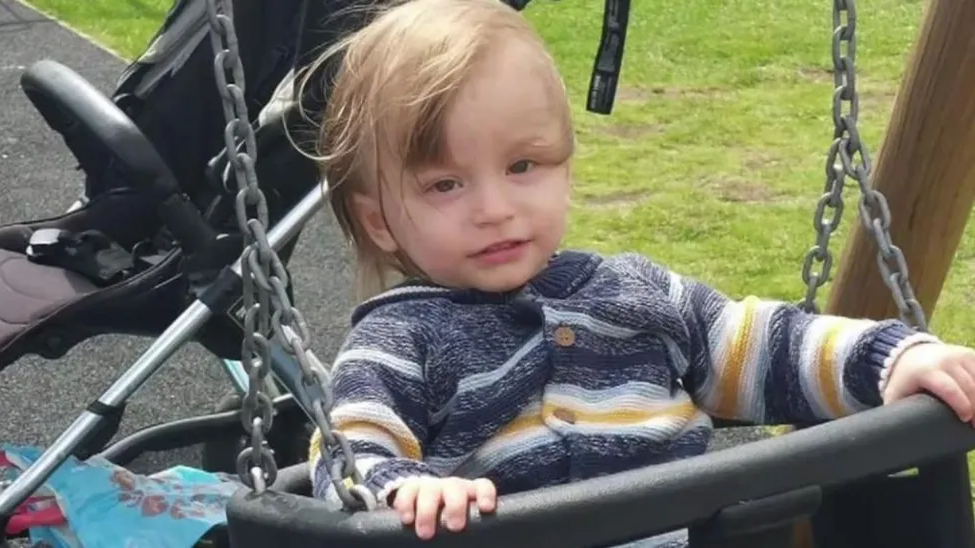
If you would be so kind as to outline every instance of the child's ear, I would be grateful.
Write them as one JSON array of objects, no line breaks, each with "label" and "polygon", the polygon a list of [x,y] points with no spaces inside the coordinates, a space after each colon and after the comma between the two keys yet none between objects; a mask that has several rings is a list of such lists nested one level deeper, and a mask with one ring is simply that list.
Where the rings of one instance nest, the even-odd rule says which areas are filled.
[{"label": "child's ear", "polygon": [[379,200],[371,196],[356,192],[352,197],[352,205],[354,214],[373,243],[382,251],[391,254],[397,251],[398,247],[386,223]]}]

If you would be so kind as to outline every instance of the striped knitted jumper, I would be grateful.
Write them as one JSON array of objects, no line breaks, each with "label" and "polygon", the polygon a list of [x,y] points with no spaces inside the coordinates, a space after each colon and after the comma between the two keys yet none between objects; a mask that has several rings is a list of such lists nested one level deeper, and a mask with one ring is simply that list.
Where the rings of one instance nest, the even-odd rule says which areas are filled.
[{"label": "striped knitted jumper", "polygon": [[[705,453],[712,430],[711,416],[760,422],[807,421],[837,417],[882,404],[879,385],[894,352],[918,338],[903,323],[808,315],[790,304],[756,299],[732,300],[704,285],[682,277],[634,253],[609,257],[567,250],[556,255],[547,269],[519,291],[503,294],[451,289],[416,282],[404,284],[361,304],[353,314],[352,329],[334,363],[334,426],[347,435],[366,484],[382,503],[405,478],[418,475],[488,477],[503,494],[593,477]],[[320,434],[316,432],[309,449],[315,496],[338,503],[326,465],[320,457]]]}]

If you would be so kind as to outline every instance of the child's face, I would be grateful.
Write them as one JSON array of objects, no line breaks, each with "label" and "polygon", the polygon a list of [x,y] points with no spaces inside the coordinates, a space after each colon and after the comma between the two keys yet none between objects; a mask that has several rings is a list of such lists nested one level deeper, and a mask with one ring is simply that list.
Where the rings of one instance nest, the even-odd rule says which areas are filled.
[{"label": "child's face", "polygon": [[538,75],[537,53],[514,40],[487,57],[464,86],[446,116],[444,131],[450,161],[442,165],[428,166],[396,178],[403,170],[396,166],[383,166],[392,184],[381,193],[384,212],[379,212],[376,200],[364,208],[367,228],[384,251],[405,254],[419,269],[437,283],[460,288],[474,288],[486,291],[508,291],[524,284],[544,269],[563,238],[570,195],[570,171],[564,143],[567,127],[557,114],[564,97],[553,92],[552,83]]}]

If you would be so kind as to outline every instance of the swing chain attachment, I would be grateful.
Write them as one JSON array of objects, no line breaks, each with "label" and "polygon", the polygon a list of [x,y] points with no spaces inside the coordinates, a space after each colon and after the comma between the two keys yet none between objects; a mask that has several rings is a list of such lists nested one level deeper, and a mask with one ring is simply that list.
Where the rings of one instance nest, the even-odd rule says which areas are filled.
[{"label": "swing chain attachment", "polygon": [[268,240],[269,213],[266,198],[259,186],[255,169],[257,146],[245,99],[245,77],[234,25],[233,0],[205,0],[214,54],[215,79],[226,121],[224,140],[237,185],[235,206],[237,221],[244,238],[244,248],[241,258],[242,295],[244,332],[241,361],[249,376],[248,389],[242,401],[242,420],[245,430],[250,432],[251,444],[243,449],[237,459],[237,475],[247,487],[260,494],[277,478],[277,466],[266,440],[274,415],[273,401],[261,389],[270,372],[271,350],[270,336],[276,338],[301,367],[301,385],[321,388],[325,398],[311,396],[313,421],[322,435],[322,458],[329,471],[338,494],[347,510],[370,509],[376,506],[375,498],[364,485],[356,466],[354,454],[346,438],[331,426],[329,415],[333,400],[331,376],[310,350],[311,336],[303,315],[291,302],[287,292],[289,278],[286,268]]},{"label": "swing chain attachment", "polygon": [[[834,138],[828,150],[826,162],[826,181],[824,191],[817,204],[813,220],[816,237],[815,243],[807,252],[802,269],[802,279],[808,290],[800,306],[808,312],[820,313],[815,301],[817,290],[829,280],[834,257],[828,247],[831,236],[840,224],[844,207],[842,193],[848,176],[855,180],[860,190],[859,211],[862,224],[873,236],[878,246],[877,262],[883,280],[891,291],[902,321],[922,331],[928,330],[925,314],[915,296],[909,280],[908,268],[902,250],[892,242],[889,227],[892,220],[886,196],[869,185],[872,166],[869,153],[861,138],[857,124],[859,113],[859,95],[856,85],[855,61],[856,55],[856,11],[855,0],[833,0],[833,16],[832,53],[835,87],[832,100],[832,115],[834,127]],[[814,263],[820,264],[819,272],[812,272]]]}]

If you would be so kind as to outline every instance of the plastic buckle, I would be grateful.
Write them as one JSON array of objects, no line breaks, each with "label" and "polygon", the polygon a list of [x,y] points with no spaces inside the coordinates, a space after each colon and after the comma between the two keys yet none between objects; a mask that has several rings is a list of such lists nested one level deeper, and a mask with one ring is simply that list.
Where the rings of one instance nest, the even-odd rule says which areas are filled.
[{"label": "plastic buckle", "polygon": [[36,259],[48,255],[63,245],[62,237],[68,232],[60,229],[47,228],[34,231],[29,240],[26,250],[26,255],[31,259]]}]

